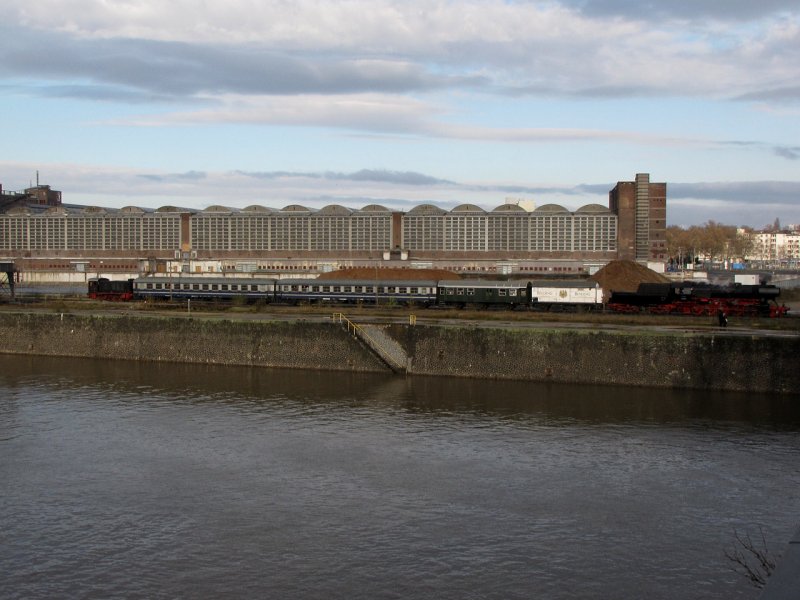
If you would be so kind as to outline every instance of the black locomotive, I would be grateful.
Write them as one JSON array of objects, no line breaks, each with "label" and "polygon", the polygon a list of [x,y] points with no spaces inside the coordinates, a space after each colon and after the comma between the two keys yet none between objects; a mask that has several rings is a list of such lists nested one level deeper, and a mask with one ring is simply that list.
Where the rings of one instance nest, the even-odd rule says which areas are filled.
[{"label": "black locomotive", "polygon": [[608,307],[612,311],[624,313],[673,314],[681,315],[712,316],[721,314],[729,316],[746,316],[779,317],[785,316],[789,310],[784,306],[778,305],[777,300],[780,294],[780,289],[773,285],[748,285],[736,284],[724,286],[688,281],[686,282],[652,283],[641,283],[636,292],[611,292]]}]

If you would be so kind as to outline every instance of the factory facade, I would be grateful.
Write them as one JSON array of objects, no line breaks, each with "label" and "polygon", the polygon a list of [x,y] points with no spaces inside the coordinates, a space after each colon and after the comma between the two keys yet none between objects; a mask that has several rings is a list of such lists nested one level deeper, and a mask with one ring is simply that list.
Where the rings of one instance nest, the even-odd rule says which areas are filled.
[{"label": "factory facade", "polygon": [[574,211],[549,203],[529,211],[519,203],[508,202],[488,211],[467,203],[448,210],[427,203],[402,213],[374,204],[356,210],[335,204],[317,210],[294,204],[280,209],[254,205],[239,210],[215,205],[199,211],[167,206],[152,210],[131,206],[120,209],[63,205],[60,193],[38,185],[18,193],[0,192],[0,256],[22,264],[24,269],[67,268],[73,264],[90,269],[102,261],[105,271],[113,271],[112,264],[124,271],[219,270],[282,270],[315,271],[354,266],[430,266],[460,270],[495,271],[582,271],[589,264],[599,265],[618,258],[657,262],[666,260],[666,183],[650,183],[648,174],[638,174],[634,182],[619,182],[609,193],[609,205],[589,204]]}]

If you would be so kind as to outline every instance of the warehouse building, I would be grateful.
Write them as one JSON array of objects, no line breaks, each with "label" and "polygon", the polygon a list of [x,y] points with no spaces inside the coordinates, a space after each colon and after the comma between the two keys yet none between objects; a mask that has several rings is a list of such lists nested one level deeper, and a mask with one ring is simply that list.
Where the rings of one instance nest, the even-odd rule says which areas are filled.
[{"label": "warehouse building", "polygon": [[448,210],[427,203],[402,213],[374,204],[356,210],[335,204],[317,210],[295,204],[279,209],[256,205],[238,209],[216,205],[199,211],[167,206],[152,210],[129,206],[121,209],[62,205],[60,193],[40,185],[20,193],[0,193],[0,254],[30,268],[73,268],[68,265],[116,265],[121,269],[154,270],[198,270],[302,270],[315,271],[352,266],[406,264],[479,271],[550,270],[578,271],[619,258],[653,261],[665,261],[666,183],[650,184],[648,174],[638,174],[634,182],[619,182],[609,193],[609,207],[591,203],[574,211],[549,203],[532,210],[512,201],[488,211],[468,203]]}]

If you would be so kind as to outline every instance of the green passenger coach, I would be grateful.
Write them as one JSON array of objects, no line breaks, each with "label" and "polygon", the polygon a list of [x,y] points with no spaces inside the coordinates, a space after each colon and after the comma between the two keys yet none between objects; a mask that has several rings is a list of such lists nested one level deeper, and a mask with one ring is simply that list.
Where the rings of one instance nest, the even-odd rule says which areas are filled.
[{"label": "green passenger coach", "polygon": [[530,282],[526,285],[516,282],[469,280],[453,280],[451,281],[440,281],[437,297],[438,304],[444,306],[462,306],[474,305],[515,307],[520,305],[528,306],[530,302]]}]

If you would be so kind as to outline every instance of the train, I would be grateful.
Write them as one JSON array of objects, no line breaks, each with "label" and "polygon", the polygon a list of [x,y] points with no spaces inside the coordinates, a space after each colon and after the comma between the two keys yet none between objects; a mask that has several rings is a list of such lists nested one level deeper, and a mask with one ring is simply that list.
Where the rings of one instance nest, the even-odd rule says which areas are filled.
[{"label": "train", "polygon": [[781,289],[771,285],[737,285],[725,287],[691,282],[661,283],[641,283],[636,292],[611,292],[606,298],[600,285],[590,280],[543,281],[453,280],[418,280],[334,279],[322,277],[311,279],[280,279],[231,276],[187,276],[148,275],[120,282],[96,277],[89,281],[89,297],[104,300],[199,300],[302,304],[345,304],[466,308],[502,308],[547,311],[584,311],[603,310],[627,314],[717,315],[721,311],[730,316],[752,316],[781,317],[787,314],[787,307],[776,304]]},{"label": "train", "polygon": [[522,282],[483,280],[391,280],[357,279],[347,280],[319,278],[311,279],[285,279],[279,280],[267,278],[224,276],[215,277],[149,275],[123,281],[110,281],[105,278],[94,278],[89,281],[89,298],[108,300],[219,300],[291,304],[312,303],[435,306],[462,308],[472,307],[535,308],[542,310],[592,309],[602,306],[602,289],[596,283],[573,281]]},{"label": "train", "polygon": [[123,280],[110,280],[106,278],[91,278],[88,282],[88,298],[113,301],[129,301],[134,299],[133,287],[134,288],[133,279]]},{"label": "train", "polygon": [[607,307],[610,311],[622,313],[639,313],[708,316],[723,314],[727,316],[785,317],[788,313],[788,308],[784,305],[779,305],[777,301],[781,289],[773,285],[750,285],[736,284],[724,286],[710,284],[702,282],[685,281],[662,283],[640,283],[636,292],[611,292]]}]

